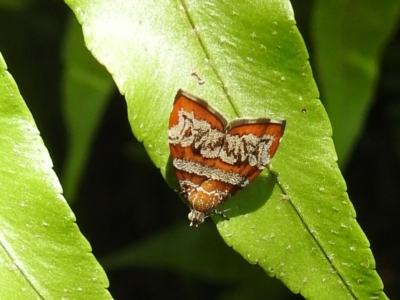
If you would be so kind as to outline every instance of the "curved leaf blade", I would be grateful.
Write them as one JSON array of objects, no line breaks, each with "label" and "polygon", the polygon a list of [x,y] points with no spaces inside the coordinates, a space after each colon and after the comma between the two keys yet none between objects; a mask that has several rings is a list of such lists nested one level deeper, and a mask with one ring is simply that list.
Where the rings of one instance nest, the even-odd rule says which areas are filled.
[{"label": "curved leaf blade", "polygon": [[152,159],[169,181],[173,183],[168,157],[167,128],[169,114],[176,91],[181,88],[207,100],[230,120],[239,116],[285,118],[287,127],[284,139],[270,167],[271,173],[266,172],[226,204],[231,210],[227,213],[231,220],[218,222],[218,228],[226,242],[250,262],[260,264],[268,273],[281,279],[292,291],[301,293],[307,298],[322,298],[326,299],[384,297],[382,284],[376,272],[368,242],[355,220],[355,213],[346,193],[346,187],[337,165],[328,118],[318,98],[318,94],[308,61],[308,55],[301,37],[297,30],[290,4],[286,1],[261,1],[250,3],[206,2],[191,1],[183,2],[132,2],[116,1],[111,4],[105,1],[87,4],[83,2],[71,0],[70,4],[82,24],[87,44],[99,61],[104,64],[113,75],[121,92],[126,94],[131,126],[136,136],[143,141]]},{"label": "curved leaf blade", "polygon": [[0,201],[1,211],[0,224],[1,266],[0,298],[9,299],[60,299],[64,298],[85,299],[111,299],[106,289],[108,282],[103,270],[93,257],[90,246],[86,240],[80,233],[75,223],[75,218],[61,194],[62,189],[52,167],[52,162],[40,136],[33,119],[24,102],[12,77],[6,70],[6,64],[0,55],[0,143],[1,147],[0,164]]}]

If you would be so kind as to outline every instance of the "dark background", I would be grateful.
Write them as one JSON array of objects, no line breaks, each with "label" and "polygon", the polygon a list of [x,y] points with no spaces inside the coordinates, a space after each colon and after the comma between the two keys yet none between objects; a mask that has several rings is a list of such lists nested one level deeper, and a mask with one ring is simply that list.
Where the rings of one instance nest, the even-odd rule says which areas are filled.
[{"label": "dark background", "polygon": [[[187,209],[179,200],[175,192],[168,187],[161,175],[148,158],[141,144],[134,140],[127,118],[126,101],[115,91],[95,140],[90,158],[86,167],[78,194],[72,208],[76,215],[80,229],[92,245],[95,256],[101,260],[116,251],[147,238],[179,221],[186,222]],[[377,264],[377,270],[385,285],[385,293],[392,299],[400,298],[400,279],[399,252],[400,210],[399,206],[400,190],[400,33],[399,29],[384,52],[375,99],[367,117],[367,121],[361,137],[343,173],[348,186],[348,192],[357,212],[357,219],[369,239]],[[69,9],[62,1],[36,0],[16,8],[0,8],[0,49],[35,120],[53,160],[56,173],[62,174],[66,154],[67,136],[62,113],[60,83],[63,67],[60,53]],[[175,270],[164,267],[128,266],[106,271],[110,281],[110,291],[115,299],[219,299],[230,298],[230,291],[237,289],[238,283],[233,281],[218,282],[193,274],[185,276]],[[313,46],[309,33],[312,0],[293,3],[299,28],[305,39],[313,65]],[[271,296],[267,299],[300,299],[303,297],[291,293],[276,279],[264,277]],[[212,223],[203,225],[214,232]],[[226,247],[221,240],[219,247]],[[259,272],[258,267],[254,266],[254,272]],[[260,299],[266,298],[264,293]]]}]

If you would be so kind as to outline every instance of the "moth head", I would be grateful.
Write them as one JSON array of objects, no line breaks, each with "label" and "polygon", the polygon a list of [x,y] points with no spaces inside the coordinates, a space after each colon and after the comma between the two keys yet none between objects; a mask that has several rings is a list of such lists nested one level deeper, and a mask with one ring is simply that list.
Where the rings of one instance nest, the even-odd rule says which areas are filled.
[{"label": "moth head", "polygon": [[196,210],[194,209],[192,209],[188,215],[188,219],[190,220],[190,226],[196,225],[195,226],[197,227],[198,225],[203,223],[205,218],[206,217],[204,213]]}]

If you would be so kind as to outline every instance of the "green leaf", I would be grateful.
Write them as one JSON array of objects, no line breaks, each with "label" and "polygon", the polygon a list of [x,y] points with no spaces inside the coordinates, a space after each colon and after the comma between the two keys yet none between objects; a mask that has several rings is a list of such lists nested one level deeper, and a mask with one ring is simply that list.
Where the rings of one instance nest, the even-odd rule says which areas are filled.
[{"label": "green leaf", "polygon": [[[225,299],[259,299],[259,292],[268,293],[269,299],[283,299],[286,292],[282,283],[277,287],[277,282],[262,274],[262,270],[246,263],[237,253],[226,247],[215,229],[208,222],[197,229],[194,235],[193,229],[186,224],[179,223],[131,245],[100,260],[105,269],[109,271],[130,266],[136,268],[151,268],[157,270],[163,269],[181,274],[183,278],[193,277],[199,280],[217,282],[231,286]],[[215,297],[221,300],[221,295]],[[188,291],[189,296],[193,291]]]},{"label": "green leaf", "polygon": [[90,147],[104,112],[114,86],[112,79],[106,71],[93,58],[85,47],[80,26],[75,19],[69,18],[67,33],[65,39],[64,55],[65,67],[64,77],[62,82],[64,94],[63,100],[65,117],[67,125],[69,137],[69,146],[65,163],[65,167],[63,177],[63,183],[65,194],[69,201],[73,200],[77,190],[90,149]]},{"label": "green leaf", "polygon": [[[141,242],[132,245],[103,259],[102,264],[106,270],[110,270],[127,266],[161,268],[169,270],[174,270],[186,276],[193,276],[202,278],[205,280],[210,280],[228,283],[238,281],[243,279],[250,274],[253,268],[247,264],[242,260],[236,264],[232,263],[237,257],[234,252],[226,248],[219,252],[215,250],[220,248],[222,242],[220,238],[215,234],[216,230],[207,224],[196,230],[196,234],[193,234],[193,230],[185,222],[185,226],[180,225],[172,226]],[[191,241],[188,243],[181,243],[185,240]],[[158,249],[163,249],[162,253]],[[205,249],[200,251],[197,249]]]},{"label": "green leaf", "polygon": [[328,299],[369,298],[374,297],[384,299],[383,286],[375,270],[374,260],[366,238],[355,220],[355,213],[346,193],[346,187],[337,165],[328,118],[318,98],[318,92],[312,76],[304,43],[296,27],[292,9],[288,1],[226,2],[206,2],[137,1],[86,1],[68,0],[69,4],[82,24],[86,43],[96,58],[109,70],[128,103],[129,119],[133,132],[144,144],[150,156],[172,186],[176,180],[170,165],[167,132],[169,115],[176,92],[181,88],[206,100],[230,120],[239,117],[255,117],[286,118],[287,126],[283,141],[270,167],[271,172],[265,172],[244,190],[227,202],[222,209],[228,208],[229,221],[216,218],[218,230],[225,241],[251,263],[258,264],[271,276],[276,276],[294,292],[309,298]]},{"label": "green leaf", "polygon": [[1,147],[0,164],[0,202],[1,210],[0,225],[1,231],[0,238],[2,267],[1,268],[0,295],[1,299],[111,299],[106,289],[108,282],[104,272],[91,253],[90,245],[79,231],[75,223],[75,218],[61,194],[62,190],[59,182],[52,168],[52,162],[40,136],[34,121],[24,102],[12,77],[6,70],[6,64],[0,54],[0,143]]},{"label": "green leaf", "polygon": [[400,10],[400,2],[396,0],[372,1],[365,1],[359,0],[350,2],[345,0],[337,1],[327,1],[316,1],[313,17],[312,28],[316,53],[316,64],[321,84],[321,93],[333,127],[335,145],[341,166],[345,167],[353,148],[356,144],[361,133],[369,110],[374,98],[375,90],[379,76],[379,69],[383,51],[389,39],[394,33],[397,27]]}]

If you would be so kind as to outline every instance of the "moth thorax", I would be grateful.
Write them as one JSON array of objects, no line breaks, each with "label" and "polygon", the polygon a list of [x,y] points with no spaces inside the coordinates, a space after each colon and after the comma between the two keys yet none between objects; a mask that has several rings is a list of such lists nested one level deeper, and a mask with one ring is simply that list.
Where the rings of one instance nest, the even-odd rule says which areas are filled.
[{"label": "moth thorax", "polygon": [[193,225],[197,227],[198,225],[203,223],[205,218],[205,214],[199,211],[192,209],[188,215],[188,219],[190,220],[190,226],[194,226]]},{"label": "moth thorax", "polygon": [[214,208],[221,203],[223,196],[219,191],[215,190],[215,180],[208,180],[203,183],[198,187],[193,190],[190,194],[188,198],[190,205],[193,210],[201,212],[205,214]]}]

